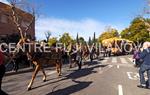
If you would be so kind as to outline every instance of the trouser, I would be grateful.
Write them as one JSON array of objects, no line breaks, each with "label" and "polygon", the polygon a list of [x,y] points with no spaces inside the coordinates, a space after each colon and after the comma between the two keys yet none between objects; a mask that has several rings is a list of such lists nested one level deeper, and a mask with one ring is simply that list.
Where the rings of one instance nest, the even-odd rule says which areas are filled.
[{"label": "trouser", "polygon": [[146,84],[146,83],[144,75],[145,70],[147,72],[148,80],[148,84],[150,84],[150,65],[148,65],[142,64],[140,67],[139,71],[140,79],[140,83],[142,84]]},{"label": "trouser", "polygon": [[135,65],[138,67],[140,67],[141,63],[142,64],[139,59],[135,59]]},{"label": "trouser", "polygon": [[5,72],[5,67],[2,63],[2,65],[0,65],[0,95],[8,95],[6,93],[2,91],[1,87],[2,83],[2,80],[4,76]]},{"label": "trouser", "polygon": [[90,60],[92,63],[93,59],[94,54],[92,53],[90,53]]},{"label": "trouser", "polygon": [[82,56],[77,56],[76,63],[78,65],[78,69],[81,69],[82,65]]},{"label": "trouser", "polygon": [[17,72],[19,68],[19,62],[21,62],[21,60],[20,59],[16,59],[16,61],[14,63],[14,69],[13,67],[14,71],[16,71]]}]

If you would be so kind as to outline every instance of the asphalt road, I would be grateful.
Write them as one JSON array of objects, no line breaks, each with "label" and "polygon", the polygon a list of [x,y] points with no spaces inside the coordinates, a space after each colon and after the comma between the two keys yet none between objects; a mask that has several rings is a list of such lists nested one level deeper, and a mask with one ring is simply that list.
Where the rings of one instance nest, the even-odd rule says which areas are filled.
[{"label": "asphalt road", "polygon": [[46,68],[47,79],[46,83],[42,81],[42,74],[40,71],[37,76],[32,87],[32,90],[28,91],[27,90],[27,86],[31,78],[32,72],[32,70],[27,72],[21,72],[17,74],[8,75],[4,78],[2,86],[3,90],[11,95],[150,95],[150,90],[146,89],[138,88],[137,85],[139,84],[139,80],[138,69],[133,66],[133,64],[131,56],[117,56],[119,57],[114,57],[106,58],[103,60],[96,60],[95,59],[93,63],[88,62],[87,64],[83,66],[82,70],[77,70],[77,67],[70,69],[68,65],[64,66],[63,67],[63,73],[61,77],[57,77],[56,71],[51,68]]}]

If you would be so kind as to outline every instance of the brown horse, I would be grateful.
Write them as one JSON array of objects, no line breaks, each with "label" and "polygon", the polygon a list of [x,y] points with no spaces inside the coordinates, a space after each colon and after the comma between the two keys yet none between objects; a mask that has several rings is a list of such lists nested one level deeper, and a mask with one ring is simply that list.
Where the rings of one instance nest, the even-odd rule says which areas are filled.
[{"label": "brown horse", "polygon": [[[50,52],[40,52],[36,51],[35,53],[34,47],[36,46],[33,46],[38,44],[34,42],[36,41],[26,41],[26,39],[24,43],[22,39],[18,42],[17,46],[18,45],[22,45],[23,43],[26,44],[26,43],[30,44],[30,43],[32,44],[30,53],[29,51],[25,51],[25,52],[30,60],[35,66],[35,69],[32,75],[32,78],[29,84],[27,89],[30,90],[31,90],[31,85],[32,87],[35,78],[38,72],[41,70],[43,74],[43,80],[45,83],[46,79],[46,74],[42,65],[45,64],[54,64],[56,65],[56,69],[59,76],[61,75],[61,69],[62,65],[61,56],[62,52],[59,48],[58,50],[55,48],[50,48]],[[40,45],[39,43],[38,45]]]}]

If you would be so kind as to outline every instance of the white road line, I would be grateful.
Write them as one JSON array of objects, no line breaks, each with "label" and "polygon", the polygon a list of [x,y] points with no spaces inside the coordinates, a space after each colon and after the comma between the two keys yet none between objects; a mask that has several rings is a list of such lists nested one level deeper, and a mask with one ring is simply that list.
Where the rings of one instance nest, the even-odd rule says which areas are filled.
[{"label": "white road line", "polygon": [[106,59],[106,60],[110,58],[108,57],[103,58]]},{"label": "white road line", "polygon": [[117,58],[112,58],[112,63],[117,63]]},{"label": "white road line", "polygon": [[122,85],[118,85],[118,95],[123,95],[123,92]]},{"label": "white road line", "polygon": [[103,60],[101,61],[103,62],[107,62],[109,60],[105,59]]},{"label": "white road line", "polygon": [[99,68],[99,72],[97,73],[101,74],[106,71],[113,67],[113,65],[108,65],[108,67],[103,70],[102,68]]},{"label": "white road line", "polygon": [[131,73],[133,72],[127,72],[128,78],[132,80],[135,80],[131,77]]},{"label": "white road line", "polygon": [[138,80],[139,78],[139,74],[138,73],[128,72],[127,71],[128,78],[131,80]]},{"label": "white road line", "polygon": [[100,66],[99,71],[98,73],[101,74],[103,73],[102,68]]},{"label": "white road line", "polygon": [[123,63],[128,63],[125,58],[120,58],[122,64]]},{"label": "white road line", "polygon": [[112,68],[114,66],[112,65],[108,65],[109,68]]},{"label": "white road line", "polygon": [[46,74],[49,75],[51,75],[57,72],[55,71],[50,71]]},{"label": "white road line", "polygon": [[100,72],[102,69],[100,66],[99,68]]},{"label": "white road line", "polygon": [[132,62],[133,62],[133,59],[131,58],[127,58]]},{"label": "white road line", "polygon": [[117,66],[118,70],[120,67],[118,64]]}]

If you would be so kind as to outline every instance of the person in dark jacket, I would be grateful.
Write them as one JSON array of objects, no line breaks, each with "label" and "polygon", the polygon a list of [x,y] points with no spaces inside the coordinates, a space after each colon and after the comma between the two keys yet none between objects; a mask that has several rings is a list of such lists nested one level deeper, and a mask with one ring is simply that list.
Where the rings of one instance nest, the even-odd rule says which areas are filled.
[{"label": "person in dark jacket", "polygon": [[4,57],[1,51],[0,52],[0,95],[9,95],[7,94],[3,91],[2,91],[1,87],[2,83],[2,80],[4,76],[5,72],[5,67],[3,63],[4,61]]},{"label": "person in dark jacket", "polygon": [[149,85],[150,83],[150,46],[149,42],[145,42],[143,45],[143,50],[140,51],[143,51],[139,54],[139,58],[143,60],[143,62],[140,67],[139,71],[140,79],[140,85],[138,85],[138,87],[143,88],[148,87],[146,88],[150,89],[150,86],[147,86],[146,83],[144,75],[145,71],[146,73],[147,71],[148,81],[147,81]]}]

